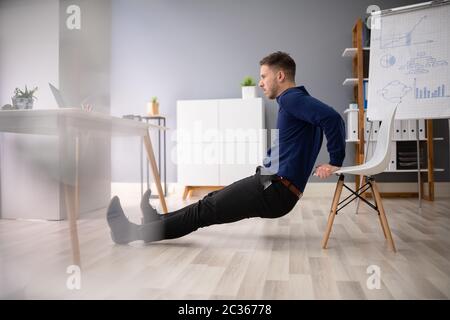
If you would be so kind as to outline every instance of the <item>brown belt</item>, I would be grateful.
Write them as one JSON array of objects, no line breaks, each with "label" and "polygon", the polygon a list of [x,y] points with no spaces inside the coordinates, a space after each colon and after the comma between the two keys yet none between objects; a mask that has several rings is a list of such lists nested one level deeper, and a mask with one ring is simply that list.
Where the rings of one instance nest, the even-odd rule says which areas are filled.
[{"label": "brown belt", "polygon": [[278,177],[276,180],[281,182],[282,183],[292,192],[298,197],[300,198],[301,194],[302,194],[298,188],[294,185],[287,179],[282,177]]}]

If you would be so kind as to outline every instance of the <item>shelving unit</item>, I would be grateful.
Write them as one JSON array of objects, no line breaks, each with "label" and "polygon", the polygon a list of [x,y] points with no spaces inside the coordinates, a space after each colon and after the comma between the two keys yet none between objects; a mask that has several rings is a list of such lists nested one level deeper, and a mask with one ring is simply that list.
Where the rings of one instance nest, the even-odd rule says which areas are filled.
[{"label": "shelving unit", "polygon": [[[344,80],[343,85],[346,86],[353,86],[358,84],[358,78],[348,78]],[[368,78],[365,78],[362,80],[367,81],[368,81]]]},{"label": "shelving unit", "polygon": [[[406,169],[402,170],[389,170],[383,171],[387,173],[392,172],[411,172],[416,173],[417,171],[417,169]],[[434,172],[443,172],[444,170],[445,169],[439,168],[434,168]],[[421,169],[420,172],[428,172],[428,169]]]},{"label": "shelving unit", "polygon": [[[362,20],[358,19],[352,30],[352,48],[346,48],[341,56],[346,57],[352,57],[352,78],[346,79],[343,83],[343,85],[353,85],[354,97],[358,107],[358,140],[355,141],[355,164],[362,164],[364,161],[364,125],[365,121],[364,116],[364,106],[363,83],[364,79],[363,70],[363,43],[362,45],[363,38],[362,34],[363,30]],[[355,190],[359,189],[360,183],[360,176],[355,176]],[[348,142],[354,142],[352,140]]]},{"label": "shelving unit", "polygon": [[[393,139],[391,140],[396,142],[403,141],[412,141],[416,142],[418,140],[414,139]],[[431,140],[435,141],[444,141],[444,138],[440,137],[436,137]],[[346,142],[357,142],[360,140],[346,140]],[[426,138],[424,139],[419,139],[419,141],[427,141],[428,139]],[[371,139],[370,142],[372,142],[376,141],[375,139]]]},{"label": "shelving unit", "polygon": [[[365,81],[369,81],[369,79],[364,77],[364,52],[371,49],[368,47],[363,47],[363,22],[359,18],[352,29],[352,47],[344,50],[341,57],[348,57],[352,58],[352,77],[344,80],[343,86],[353,86],[354,94],[354,98],[358,106],[358,140],[345,140],[349,143],[355,143],[355,164],[362,164],[364,160],[366,142],[365,138],[364,90],[363,86]],[[440,172],[445,170],[434,168],[434,141],[443,141],[443,138],[433,138],[433,122],[430,120],[426,120],[426,138],[420,141],[426,141],[427,157],[427,168],[419,171],[427,176],[426,182],[428,185],[428,194],[424,195],[423,188],[424,183],[420,184],[422,198],[430,201],[434,201],[434,172]],[[401,192],[383,192],[380,196],[387,197],[419,197],[419,192]],[[385,173],[412,172],[417,172],[417,169],[405,169],[401,170],[386,170]],[[358,190],[360,186],[360,177],[356,176],[355,183]],[[369,191],[362,195],[368,198],[372,196]],[[396,143],[399,141],[417,141],[415,140],[392,140]]]},{"label": "shelving unit", "polygon": [[[342,56],[343,57],[352,57],[352,58],[356,55],[357,51],[357,48],[346,48],[343,53]],[[370,48],[368,47],[364,47],[361,49],[366,50],[370,50]]]},{"label": "shelving unit", "polygon": [[[415,140],[405,140],[393,139],[391,140],[397,142],[402,141],[417,141]],[[442,137],[438,138],[433,138],[433,141],[444,141],[444,138],[440,138]],[[355,142],[359,142],[359,140],[353,140],[347,139],[346,142],[348,143]],[[418,141],[427,141],[427,139],[421,139]],[[372,142],[377,140],[369,140]]]}]

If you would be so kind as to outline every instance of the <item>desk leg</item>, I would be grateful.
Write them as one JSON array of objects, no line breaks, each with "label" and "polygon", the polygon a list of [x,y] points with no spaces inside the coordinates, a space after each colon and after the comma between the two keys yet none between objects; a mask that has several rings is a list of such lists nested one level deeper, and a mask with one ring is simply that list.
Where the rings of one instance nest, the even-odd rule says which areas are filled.
[{"label": "desk leg", "polygon": [[165,200],[164,195],[162,188],[159,174],[151,142],[150,137],[148,131],[147,133],[144,137],[144,142],[146,149],[148,160],[149,160],[153,176],[158,192],[159,198],[162,206],[163,212],[163,213],[167,213],[168,212],[167,207]]},{"label": "desk leg", "polygon": [[69,226],[71,243],[72,251],[72,260],[74,265],[81,267],[80,251],[79,242],[77,227],[77,220],[79,212],[79,175],[78,171],[79,163],[79,139],[77,136],[75,139],[75,182],[73,186],[65,182],[64,185],[65,200],[67,216],[69,221]]}]

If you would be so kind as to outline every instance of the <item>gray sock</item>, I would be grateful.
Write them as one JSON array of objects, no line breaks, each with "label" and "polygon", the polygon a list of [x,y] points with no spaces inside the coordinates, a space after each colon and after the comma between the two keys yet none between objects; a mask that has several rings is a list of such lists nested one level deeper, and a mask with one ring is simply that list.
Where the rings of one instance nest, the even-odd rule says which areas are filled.
[{"label": "gray sock", "polygon": [[140,207],[143,214],[143,224],[146,224],[151,222],[158,221],[160,220],[161,216],[157,211],[157,210],[150,205],[149,200],[151,195],[151,191],[149,188],[144,194],[141,201]]},{"label": "gray sock", "polygon": [[111,235],[114,242],[118,244],[126,244],[135,240],[139,240],[139,226],[135,224],[130,222],[124,214],[122,207],[121,207],[119,198],[116,196],[114,196],[111,201],[108,207],[107,212],[107,221],[110,227],[111,231]]}]

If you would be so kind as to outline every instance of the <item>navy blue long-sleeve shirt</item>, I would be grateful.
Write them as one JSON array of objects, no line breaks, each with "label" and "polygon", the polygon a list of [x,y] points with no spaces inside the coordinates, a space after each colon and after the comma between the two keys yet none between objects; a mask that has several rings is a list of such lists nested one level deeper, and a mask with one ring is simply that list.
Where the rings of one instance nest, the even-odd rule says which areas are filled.
[{"label": "navy blue long-sleeve shirt", "polygon": [[264,166],[271,172],[290,180],[302,193],[311,174],[322,144],[324,132],[327,139],[327,147],[330,157],[329,164],[340,167],[345,157],[345,124],[341,116],[334,109],[310,95],[303,86],[288,88],[276,98],[279,105],[279,109],[277,121],[278,141],[268,152],[268,156],[264,161]]}]

